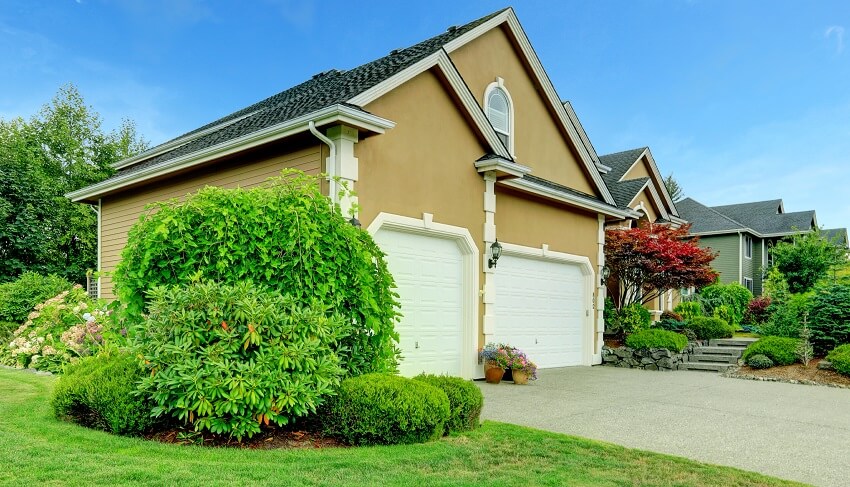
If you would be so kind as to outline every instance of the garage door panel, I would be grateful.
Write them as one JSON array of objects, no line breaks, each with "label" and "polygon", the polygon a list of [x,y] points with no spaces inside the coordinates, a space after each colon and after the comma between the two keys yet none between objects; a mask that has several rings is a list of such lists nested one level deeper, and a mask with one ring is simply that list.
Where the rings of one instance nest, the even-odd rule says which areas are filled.
[{"label": "garage door panel", "polygon": [[439,374],[462,375],[463,315],[462,309],[463,287],[462,271],[463,257],[455,241],[426,235],[381,229],[375,235],[375,240],[385,253],[389,269],[395,279],[403,316],[396,329],[400,336],[399,345],[403,355],[399,367],[401,374],[411,376],[423,372]]},{"label": "garage door panel", "polygon": [[505,342],[524,350],[541,368],[585,364],[586,320],[587,299],[586,278],[578,264],[512,255],[505,255],[499,261],[496,273],[496,340]]}]

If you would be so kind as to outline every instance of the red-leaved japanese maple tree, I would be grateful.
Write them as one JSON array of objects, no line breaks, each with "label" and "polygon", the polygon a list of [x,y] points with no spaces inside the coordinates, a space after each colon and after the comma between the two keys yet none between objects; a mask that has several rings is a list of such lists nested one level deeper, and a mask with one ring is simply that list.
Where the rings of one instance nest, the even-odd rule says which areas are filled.
[{"label": "red-leaved japanese maple tree", "polygon": [[623,229],[614,229],[606,231],[605,248],[606,265],[610,271],[608,288],[618,309],[622,308],[636,302],[643,304],[650,302],[664,292],[669,290],[693,287],[699,288],[714,282],[718,275],[709,265],[716,256],[711,250],[699,247],[697,237],[688,237],[690,225],[674,228],[668,225],[643,223],[639,228]]}]

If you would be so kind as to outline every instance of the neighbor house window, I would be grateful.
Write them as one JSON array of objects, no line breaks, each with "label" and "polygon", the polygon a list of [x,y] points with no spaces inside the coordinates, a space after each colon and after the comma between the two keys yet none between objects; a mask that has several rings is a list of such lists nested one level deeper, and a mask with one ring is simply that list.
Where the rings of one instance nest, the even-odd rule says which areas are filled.
[{"label": "neighbor house window", "polygon": [[512,103],[511,98],[504,86],[504,80],[497,78],[497,81],[489,85],[485,93],[485,112],[489,120],[497,135],[509,152],[513,154],[513,122]]},{"label": "neighbor house window", "polygon": [[754,291],[754,283],[753,279],[749,278],[743,278],[743,284],[752,294]]},{"label": "neighbor house window", "polygon": [[745,234],[744,239],[744,249],[745,257],[748,258],[752,258],[753,241],[751,236]]}]

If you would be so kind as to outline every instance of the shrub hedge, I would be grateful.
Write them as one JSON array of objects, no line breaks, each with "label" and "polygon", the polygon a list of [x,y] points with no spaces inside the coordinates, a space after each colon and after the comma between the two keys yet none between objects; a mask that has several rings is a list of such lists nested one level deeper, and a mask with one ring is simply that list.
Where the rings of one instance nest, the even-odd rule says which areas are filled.
[{"label": "shrub hedge", "polygon": [[64,291],[72,288],[73,284],[63,278],[53,275],[45,276],[32,272],[25,272],[14,281],[0,284],[0,321],[12,322],[20,325],[26,320],[28,315],[36,305]]},{"label": "shrub hedge", "polygon": [[670,331],[655,328],[641,331],[627,336],[625,342],[627,346],[637,349],[662,348],[675,352],[681,352],[686,347],[688,342],[687,337],[682,334]]},{"label": "shrub hedge", "polygon": [[748,346],[742,355],[742,360],[749,364],[750,357],[761,354],[766,356],[772,360],[775,365],[785,366],[795,363],[797,359],[796,352],[799,343],[798,339],[783,337],[764,337]]},{"label": "shrub hedge", "polygon": [[850,376],[850,344],[846,344],[837,347],[826,355],[826,359],[831,362],[836,371],[844,375]]},{"label": "shrub hedge", "polygon": [[753,294],[745,287],[737,283],[731,283],[729,284],[714,284],[701,289],[699,293],[700,300],[707,313],[725,320],[729,324],[736,328],[742,322],[749,303],[753,298]]},{"label": "shrub hedge", "polygon": [[763,354],[754,354],[749,357],[746,362],[750,367],[757,369],[763,369],[773,367],[774,363],[772,359]]},{"label": "shrub hedge", "polygon": [[159,286],[185,285],[199,278],[229,284],[250,280],[256,284],[292,297],[297,304],[307,308],[318,301],[353,327],[354,332],[345,337],[336,348],[344,369],[353,375],[370,372],[395,371],[399,351],[394,343],[399,339],[394,327],[400,313],[394,282],[381,251],[367,231],[355,227],[321,192],[321,179],[295,170],[285,170],[282,175],[258,187],[228,189],[207,187],[181,201],[174,200],[154,204],[131,229],[119,264],[114,272],[115,289],[131,316],[140,316],[147,306],[147,292]]},{"label": "shrub hedge", "polygon": [[148,374],[140,365],[138,359],[127,352],[109,351],[95,356],[83,358],[77,363],[68,366],[55,385],[52,401],[52,407],[57,418],[70,420],[81,425],[123,435],[138,435],[149,429],[155,423],[151,416],[152,403],[136,393],[136,384]]},{"label": "shrub hedge", "polygon": [[448,397],[443,391],[425,382],[388,374],[367,374],[362,376],[347,379],[342,382],[337,396],[333,398],[323,419],[325,432],[353,445],[396,444],[421,443],[441,437],[450,418],[450,406]]},{"label": "shrub hedge", "polygon": [[720,318],[712,317],[699,316],[692,319],[688,322],[687,328],[691,329],[696,335],[698,339],[705,340],[710,339],[729,338],[733,336],[734,328]]},{"label": "shrub hedge", "polygon": [[450,415],[445,427],[445,433],[469,431],[478,427],[480,423],[479,419],[484,399],[480,389],[470,381],[457,377],[442,376],[423,374],[413,379],[424,382],[442,390],[449,399]]}]

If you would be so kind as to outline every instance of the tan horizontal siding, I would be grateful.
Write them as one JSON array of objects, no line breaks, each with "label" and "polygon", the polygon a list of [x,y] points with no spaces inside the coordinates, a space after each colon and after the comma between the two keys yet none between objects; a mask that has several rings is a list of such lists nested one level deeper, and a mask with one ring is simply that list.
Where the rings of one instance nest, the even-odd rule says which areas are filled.
[{"label": "tan horizontal siding", "polygon": [[[206,186],[212,186],[228,188],[256,186],[277,175],[285,168],[295,168],[309,174],[319,174],[322,170],[321,160],[322,154],[320,145],[311,143],[309,146],[280,155],[231,160],[225,163],[204,167],[122,193],[104,198],[102,202],[101,231],[101,269],[107,273],[113,271],[120,260],[120,255],[127,241],[128,232],[137,221],[148,204],[175,198],[180,199]],[[114,299],[112,281],[106,275],[101,282],[101,294],[106,299]]]}]

